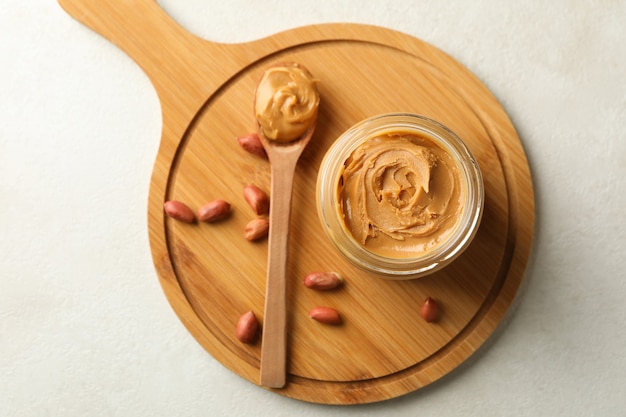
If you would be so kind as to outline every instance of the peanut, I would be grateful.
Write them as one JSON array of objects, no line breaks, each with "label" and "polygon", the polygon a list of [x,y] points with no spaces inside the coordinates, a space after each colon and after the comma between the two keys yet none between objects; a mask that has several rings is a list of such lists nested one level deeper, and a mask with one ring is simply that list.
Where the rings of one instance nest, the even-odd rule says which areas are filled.
[{"label": "peanut", "polygon": [[239,341],[243,343],[249,344],[253,343],[256,339],[259,327],[259,323],[256,317],[252,311],[248,311],[241,316],[238,321],[236,329],[236,336]]},{"label": "peanut", "polygon": [[244,230],[244,234],[245,238],[249,241],[255,241],[263,238],[267,236],[269,231],[269,223],[268,219],[263,217],[259,217],[254,219],[247,224]]},{"label": "peanut", "polygon": [[226,201],[217,199],[207,203],[201,207],[198,211],[198,220],[206,222],[213,222],[218,221],[224,219],[229,216],[231,208],[231,204]]},{"label": "peanut", "polygon": [[188,206],[181,202],[176,200],[171,200],[164,203],[164,210],[167,215],[173,219],[187,223],[193,223],[195,220],[195,214]]},{"label": "peanut", "polygon": [[254,185],[249,185],[244,187],[243,194],[245,199],[253,210],[257,215],[264,215],[269,213],[269,198],[265,192],[258,187]]},{"label": "peanut", "polygon": [[263,158],[267,158],[266,152],[263,146],[257,133],[251,133],[244,136],[237,137],[237,141],[242,148],[248,152]]},{"label": "peanut", "polygon": [[431,297],[427,297],[422,304],[420,310],[420,315],[425,321],[430,323],[434,322],[438,320],[439,311],[439,307],[437,303]]},{"label": "peanut", "polygon": [[306,275],[304,279],[304,285],[309,288],[316,290],[324,291],[333,289],[337,287],[343,283],[343,277],[336,272],[313,272]]},{"label": "peanut", "polygon": [[322,306],[311,309],[308,316],[317,321],[325,324],[336,325],[340,324],[342,321],[341,317],[338,312],[334,309],[329,307],[320,307]]}]

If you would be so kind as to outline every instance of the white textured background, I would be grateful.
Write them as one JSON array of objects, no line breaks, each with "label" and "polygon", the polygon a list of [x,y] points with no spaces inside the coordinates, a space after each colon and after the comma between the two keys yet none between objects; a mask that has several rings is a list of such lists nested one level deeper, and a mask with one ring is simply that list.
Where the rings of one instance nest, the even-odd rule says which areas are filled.
[{"label": "white textured background", "polygon": [[440,382],[402,398],[365,406],[333,407],[307,404],[269,393],[234,375],[208,355],[183,328],[165,299],[152,266],[147,237],[146,208],[149,179],[160,136],[160,109],[155,92],[141,70],[118,49],[65,14],[54,0],[0,1],[0,416],[336,416],[626,416],[626,73],[626,2],[617,0],[561,1],[418,1],[320,0],[301,2],[273,1],[162,0],[158,2],[184,27],[214,42],[245,42],[301,25],[329,22],[353,22],[375,24],[411,34],[441,48],[471,69],[500,99],[522,138],[534,177],[536,197],[536,236],[524,288],[506,322],[479,353]]}]

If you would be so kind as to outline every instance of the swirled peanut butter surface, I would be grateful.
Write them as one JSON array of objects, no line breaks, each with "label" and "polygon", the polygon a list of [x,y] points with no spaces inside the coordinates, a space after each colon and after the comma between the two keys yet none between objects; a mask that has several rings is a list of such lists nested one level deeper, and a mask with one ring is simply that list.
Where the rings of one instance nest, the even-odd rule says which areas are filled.
[{"label": "swirled peanut butter surface", "polygon": [[296,64],[290,65],[273,67],[266,70],[256,90],[255,105],[255,114],[263,134],[267,139],[286,142],[300,138],[316,120],[319,103],[319,95],[316,82],[307,71]]},{"label": "swirled peanut butter surface", "polygon": [[356,241],[373,253],[392,258],[406,258],[418,256],[442,242],[456,228],[462,210],[465,191],[458,166],[449,153],[429,138],[410,134],[390,134],[372,138],[358,147],[346,161],[338,189],[340,210],[348,229]]}]

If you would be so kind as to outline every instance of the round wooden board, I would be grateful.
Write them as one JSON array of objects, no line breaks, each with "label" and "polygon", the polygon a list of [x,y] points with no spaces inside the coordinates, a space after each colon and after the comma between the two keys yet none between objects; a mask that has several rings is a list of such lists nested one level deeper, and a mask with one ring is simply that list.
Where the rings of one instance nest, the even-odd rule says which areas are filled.
[{"label": "round wooden board", "polygon": [[[534,207],[531,178],[521,143],[505,112],[483,84],[459,63],[427,43],[387,29],[356,25],[321,25],[295,29],[247,44],[219,45],[190,36],[151,2],[127,2],[120,11],[98,1],[60,1],[69,13],[115,42],[140,64],[154,84],[163,108],[163,135],[152,178],[149,206],[149,232],[154,261],[164,291],[174,310],[199,343],[225,367],[258,385],[261,340],[252,345],[241,344],[233,335],[239,315],[251,309],[263,323],[267,242],[250,243],[243,238],[243,228],[255,216],[241,195],[244,186],[252,183],[270,192],[269,163],[242,150],[234,139],[253,130],[252,103],[255,85],[265,68],[278,61],[302,62],[318,79],[322,99],[317,129],[296,170],[291,227],[288,298],[288,384],[275,393],[305,401],[329,404],[361,404],[389,399],[414,391],[446,375],[467,359],[491,335],[511,304],[522,281],[533,235]],[[476,238],[465,253],[445,270],[415,281],[389,281],[351,266],[328,241],[317,218],[315,190],[318,168],[326,150],[343,131],[364,118],[387,112],[419,113],[444,123],[464,139],[475,155],[484,174],[486,198],[484,217]],[[184,224],[163,216],[163,201],[177,199],[196,210],[207,201],[219,198],[230,200],[234,214],[224,222]],[[344,287],[332,292],[315,292],[301,285],[306,272],[337,270],[347,279]],[[322,305],[337,308],[344,319],[341,326],[325,326],[308,318],[309,309]],[[441,305],[440,321],[430,324],[419,318],[419,305],[429,295]]]}]

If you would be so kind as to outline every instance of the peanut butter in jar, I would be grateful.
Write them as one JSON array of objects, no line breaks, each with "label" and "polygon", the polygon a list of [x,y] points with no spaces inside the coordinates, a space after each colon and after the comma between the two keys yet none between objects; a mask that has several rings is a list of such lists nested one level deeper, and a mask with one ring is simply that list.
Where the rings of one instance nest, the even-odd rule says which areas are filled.
[{"label": "peanut butter in jar", "polygon": [[452,132],[444,126],[430,119],[410,114],[387,114],[362,121],[343,134],[329,149],[322,162],[317,184],[318,215],[328,236],[341,253],[358,266],[377,273],[386,278],[405,279],[421,277],[440,269],[457,257],[469,245],[479,225],[482,213],[484,193],[481,173],[467,146]]},{"label": "peanut butter in jar", "polygon": [[426,136],[400,132],[373,137],[356,148],[346,161],[338,189],[340,210],[347,228],[356,241],[372,252],[390,258],[410,258],[430,250],[446,239],[459,223],[466,193],[459,168],[448,152]]}]

